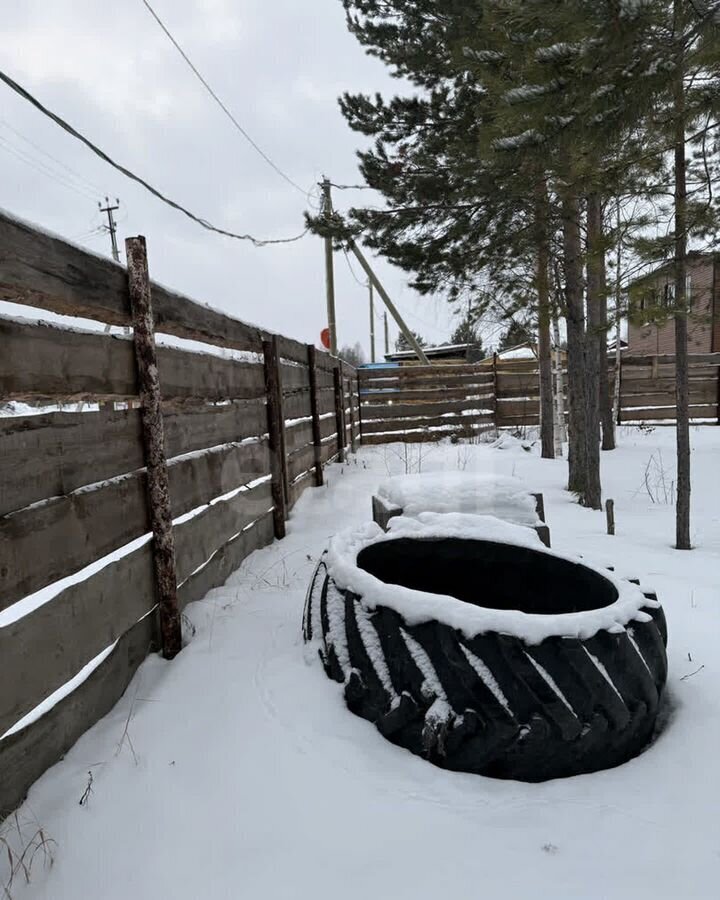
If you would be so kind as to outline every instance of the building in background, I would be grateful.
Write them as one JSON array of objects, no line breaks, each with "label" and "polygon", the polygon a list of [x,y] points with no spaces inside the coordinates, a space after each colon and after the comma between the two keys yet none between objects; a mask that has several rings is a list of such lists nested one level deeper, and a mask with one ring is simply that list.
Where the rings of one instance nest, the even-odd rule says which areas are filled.
[{"label": "building in background", "polygon": [[[628,353],[640,355],[675,354],[675,332],[673,313],[675,289],[672,260],[633,282],[629,286]],[[720,254],[690,252],[688,256],[686,285],[689,311],[688,332],[688,349],[690,353],[707,353],[720,351]]]},{"label": "building in background", "polygon": [[[471,344],[455,344],[422,348],[429,361],[436,365],[479,362],[484,356],[484,352],[476,348]],[[385,354],[386,363],[393,363],[401,366],[418,365],[420,361],[413,350],[406,350]]]}]

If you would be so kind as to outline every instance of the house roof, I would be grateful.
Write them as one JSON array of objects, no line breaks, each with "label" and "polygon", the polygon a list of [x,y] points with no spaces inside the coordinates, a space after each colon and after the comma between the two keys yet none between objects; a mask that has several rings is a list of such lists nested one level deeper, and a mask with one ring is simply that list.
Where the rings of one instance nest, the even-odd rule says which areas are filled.
[{"label": "house roof", "polygon": [[[629,283],[628,288],[631,288],[663,274],[668,274],[672,271],[674,264],[674,260],[669,260],[655,267],[655,268],[633,280]],[[706,259],[711,261],[717,258],[717,254],[712,252],[694,251],[689,251],[686,256],[689,261]]]},{"label": "house roof", "polygon": [[[443,345],[432,347],[422,347],[423,351],[428,358],[442,359],[443,358],[452,358],[465,356],[468,350],[472,348],[472,344],[462,343],[464,344]],[[409,350],[385,354],[386,361],[397,361],[416,358],[417,356],[414,350]]]}]

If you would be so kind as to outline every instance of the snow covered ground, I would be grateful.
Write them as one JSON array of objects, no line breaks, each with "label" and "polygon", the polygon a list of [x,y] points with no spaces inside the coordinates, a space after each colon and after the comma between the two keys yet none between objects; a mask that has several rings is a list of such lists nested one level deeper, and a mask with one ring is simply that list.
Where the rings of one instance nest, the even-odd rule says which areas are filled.
[{"label": "snow covered ground", "polygon": [[[197,632],[189,645],[171,664],[153,656],[141,668],[120,704],[37,783],[15,821],[4,824],[3,837],[16,844],[40,827],[53,844],[54,865],[45,869],[37,854],[28,886],[16,880],[12,897],[88,900],[239,898],[251,900],[428,900],[440,897],[545,898],[576,900],[715,900],[720,894],[720,832],[716,824],[720,790],[720,577],[720,428],[693,429],[694,551],[673,551],[673,429],[621,429],[621,449],[602,456],[605,495],[616,499],[617,537],[606,536],[604,514],[579,508],[563,490],[567,463],[543,460],[510,440],[502,450],[480,445],[366,447],[349,464],[328,469],[329,487],[307,491],[294,511],[286,540],[253,554],[227,584],[187,610]],[[387,743],[369,724],[345,711],[340,689],[303,647],[300,634],[302,604],[313,564],[331,534],[369,519],[371,491],[389,474],[417,470],[420,461],[423,470],[476,471],[520,476],[531,490],[542,490],[554,547],[639,576],[658,591],[669,621],[669,721],[656,743],[640,757],[615,770],[533,785],[444,772]],[[79,802],[88,783],[92,771],[92,789],[85,804]]]}]

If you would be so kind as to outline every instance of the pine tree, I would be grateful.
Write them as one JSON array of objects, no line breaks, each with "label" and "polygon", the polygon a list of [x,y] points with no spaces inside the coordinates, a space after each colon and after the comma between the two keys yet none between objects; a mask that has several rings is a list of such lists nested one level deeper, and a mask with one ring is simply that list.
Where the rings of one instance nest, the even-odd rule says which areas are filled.
[{"label": "pine tree", "polygon": [[[395,342],[395,348],[396,352],[404,352],[411,351],[413,348],[403,333],[400,332]],[[412,333],[420,347],[424,347],[427,346],[423,337],[413,330]]]}]

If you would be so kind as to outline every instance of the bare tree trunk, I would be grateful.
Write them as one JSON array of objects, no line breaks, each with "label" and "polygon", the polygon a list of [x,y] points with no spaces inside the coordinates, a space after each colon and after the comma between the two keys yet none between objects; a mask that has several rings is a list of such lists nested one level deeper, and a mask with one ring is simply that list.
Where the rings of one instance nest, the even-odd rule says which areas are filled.
[{"label": "bare tree trunk", "polygon": [[582,252],[580,225],[580,205],[577,193],[570,189],[563,197],[561,208],[566,285],[565,293],[568,355],[568,466],[569,470],[568,490],[577,494],[584,503],[587,473],[587,422],[585,380],[585,329],[583,299]]},{"label": "bare tree trunk", "polygon": [[676,418],[677,470],[676,549],[691,550],[690,535],[690,496],[691,492],[690,463],[688,352],[688,333],[686,291],[687,245],[687,189],[686,184],[684,58],[681,23],[682,13],[682,0],[674,0],[674,9],[678,46],[677,73],[674,102],[675,126],[674,166],[675,184],[674,196],[675,210],[674,260],[675,264],[675,312]]},{"label": "bare tree trunk", "polygon": [[597,259],[598,269],[598,318],[600,335],[599,344],[599,390],[600,420],[602,431],[602,451],[615,450],[615,435],[613,411],[613,405],[609,382],[607,340],[609,331],[608,320],[608,295],[604,225],[601,211],[599,222],[600,232],[599,236],[601,242]]},{"label": "bare tree trunk", "polygon": [[539,384],[540,394],[541,452],[542,458],[554,459],[554,414],[553,391],[551,325],[549,270],[550,256],[548,234],[547,195],[543,185],[540,192],[537,208],[538,241],[537,252],[538,331]]},{"label": "bare tree trunk", "polygon": [[560,336],[558,314],[554,310],[552,319],[553,329],[553,339],[555,346],[554,360],[555,364],[555,388],[556,392],[555,403],[555,451],[556,457],[562,457],[563,445],[567,438],[565,422],[564,382],[562,352],[560,345]]},{"label": "bare tree trunk", "polygon": [[603,289],[600,259],[605,256],[602,244],[602,205],[600,195],[592,191],[587,198],[587,329],[585,337],[586,431],[586,461],[587,469],[584,505],[594,509],[601,509],[600,454],[600,374],[601,350],[605,341],[601,326],[601,296]]}]

